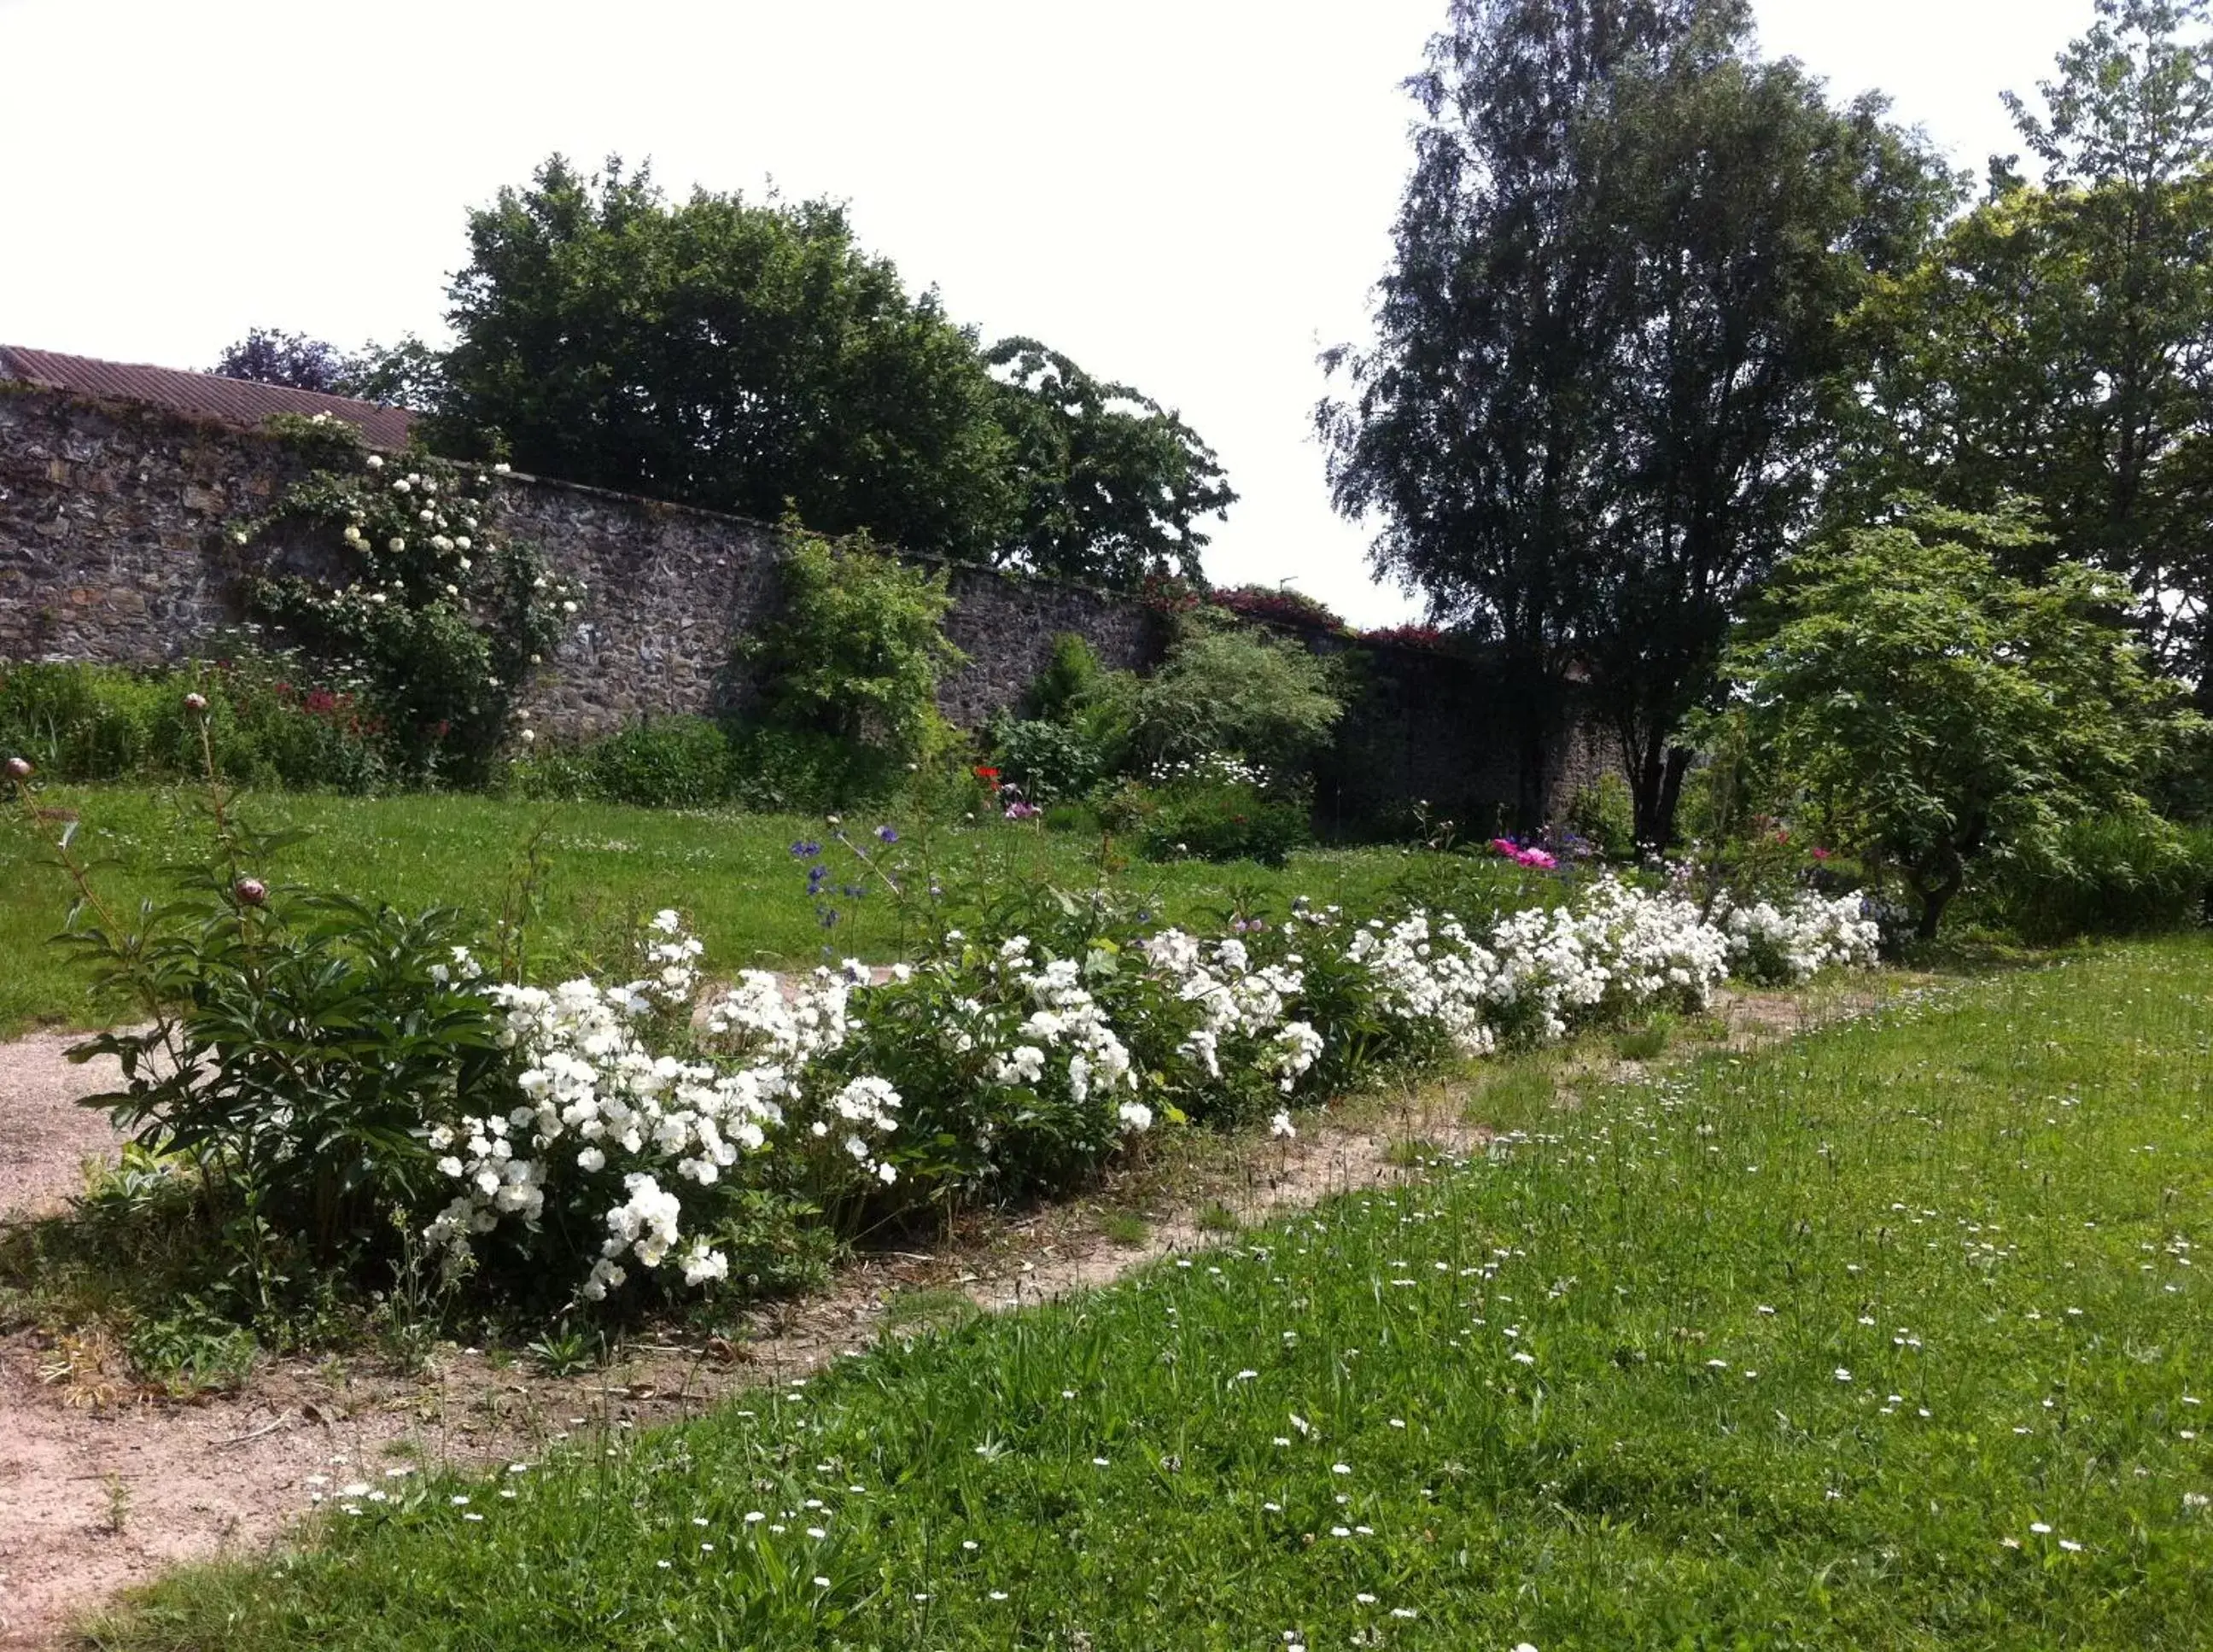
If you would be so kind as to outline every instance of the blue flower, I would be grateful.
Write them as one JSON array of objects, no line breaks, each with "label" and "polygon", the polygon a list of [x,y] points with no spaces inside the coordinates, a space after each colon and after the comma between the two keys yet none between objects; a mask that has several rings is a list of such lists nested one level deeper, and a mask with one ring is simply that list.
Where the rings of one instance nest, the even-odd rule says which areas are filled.
[{"label": "blue flower", "polygon": [[808,840],[799,840],[789,845],[789,852],[794,858],[804,860],[818,856],[821,852],[820,843]]},{"label": "blue flower", "polygon": [[881,842],[887,844],[896,844],[899,839],[899,834],[895,828],[888,825],[878,827],[875,835]]}]

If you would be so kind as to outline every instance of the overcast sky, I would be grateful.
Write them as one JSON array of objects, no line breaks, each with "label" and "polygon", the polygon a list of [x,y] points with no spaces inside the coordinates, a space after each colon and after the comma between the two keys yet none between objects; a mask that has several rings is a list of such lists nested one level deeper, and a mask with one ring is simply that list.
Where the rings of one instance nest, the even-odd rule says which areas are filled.
[{"label": "overcast sky", "polygon": [[[1411,616],[1415,604],[1367,576],[1364,532],[1331,513],[1310,424],[1321,345],[1360,336],[1408,155],[1403,79],[1444,13],[1443,0],[1124,0],[1106,7],[1047,0],[628,0],[623,4],[397,0],[364,8],[272,0],[0,0],[0,342],[195,368],[255,324],[305,331],[350,345],[412,330],[438,337],[444,277],[461,261],[463,214],[552,152],[650,159],[665,185],[844,197],[862,239],[989,337],[1029,333],[1177,408],[1218,451],[1241,497],[1205,557],[1217,582],[1287,581],[1368,625]],[[1966,166],[2015,144],[1997,94],[2032,87],[2091,14],[2085,0],[1755,0],[1768,53],[1796,55],[1843,94],[1880,87]]]}]

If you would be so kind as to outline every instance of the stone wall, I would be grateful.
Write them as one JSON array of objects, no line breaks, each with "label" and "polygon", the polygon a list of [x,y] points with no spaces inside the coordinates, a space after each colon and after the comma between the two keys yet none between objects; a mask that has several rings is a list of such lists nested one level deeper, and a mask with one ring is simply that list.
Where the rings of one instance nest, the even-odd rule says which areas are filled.
[{"label": "stone wall", "polygon": [[[241,619],[244,576],[298,547],[238,547],[223,532],[225,521],[265,509],[299,468],[288,449],[257,434],[140,405],[108,404],[0,381],[0,659],[59,658],[151,666],[189,655]],[[729,667],[734,643],[758,627],[777,601],[775,532],[755,522],[565,484],[515,476],[503,486],[501,530],[533,544],[552,568],[586,584],[589,600],[527,699],[538,728],[558,736],[586,738],[648,716],[717,711],[741,703],[748,686]],[[1473,825],[1487,825],[1514,796],[1514,768],[1495,686],[1479,663],[1417,648],[1362,649],[1363,688],[1318,778],[1321,823],[1350,832],[1403,817],[1415,798]],[[1160,619],[1143,604],[1109,592],[954,564],[948,633],[970,661],[943,684],[940,701],[954,722],[972,728],[1016,702],[1046,659],[1055,633],[1082,632],[1109,668],[1147,668],[1160,659],[1166,637]],[[1559,801],[1604,765],[1597,742],[1571,723],[1572,695],[1563,691]],[[1306,640],[1319,649],[1346,645],[1319,632]]]}]

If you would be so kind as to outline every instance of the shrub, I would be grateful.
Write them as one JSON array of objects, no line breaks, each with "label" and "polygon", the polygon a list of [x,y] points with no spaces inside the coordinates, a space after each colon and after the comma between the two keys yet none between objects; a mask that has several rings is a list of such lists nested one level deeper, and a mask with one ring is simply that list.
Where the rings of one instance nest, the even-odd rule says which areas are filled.
[{"label": "shrub", "polygon": [[740,764],[728,734],[719,723],[704,717],[675,716],[647,720],[611,735],[570,747],[535,747],[509,766],[509,784],[525,796],[575,798],[646,807],[707,808],[728,802],[741,792]]},{"label": "shrub", "polygon": [[1635,840],[1633,801],[1627,782],[1619,774],[1608,771],[1574,793],[1566,812],[1566,825],[1596,853],[1609,860],[1627,860],[1634,857],[1638,849]]},{"label": "shrub", "polygon": [[0,747],[28,757],[52,777],[81,782],[169,777],[192,773],[201,765],[200,718],[186,709],[186,695],[198,692],[207,702],[204,722],[216,771],[231,781],[259,786],[367,791],[387,780],[380,720],[357,686],[320,684],[299,657],[241,647],[232,657],[153,672],[79,663],[0,663]]},{"label": "shrub", "polygon": [[2083,935],[2129,933],[2204,922],[2213,881],[2213,829],[2179,827],[2152,815],[2106,816],[2073,822],[2037,854],[2014,858],[1998,869],[1984,905],[1991,917],[2029,942],[2049,942]]},{"label": "shrub", "polygon": [[586,596],[584,588],[545,570],[532,549],[495,531],[496,486],[491,472],[413,454],[404,474],[376,455],[350,449],[355,462],[315,472],[285,490],[268,512],[234,526],[231,536],[241,545],[265,536],[289,540],[304,528],[340,559],[338,576],[282,570],[253,580],[248,592],[254,611],[307,647],[317,659],[342,667],[366,684],[379,710],[389,760],[412,776],[479,783],[489,775],[526,680]]},{"label": "shrub", "polygon": [[1772,984],[1796,981],[1832,966],[1864,967],[1875,963],[1880,939],[1879,925],[1868,916],[1866,901],[1856,893],[1832,899],[1812,891],[1799,891],[1778,902],[1765,900],[1729,909],[1723,921],[1733,969],[1747,978]]},{"label": "shrub", "polygon": [[859,768],[919,760],[943,741],[943,725],[935,704],[941,674],[966,661],[944,636],[942,624],[950,605],[947,575],[914,568],[874,547],[864,532],[844,540],[832,540],[786,521],[784,558],[778,567],[783,605],[776,620],[742,654],[761,680],[760,725],[780,731],[843,741],[854,749]]},{"label": "shrub", "polygon": [[1342,636],[1350,632],[1344,619],[1320,600],[1287,588],[1247,585],[1215,590],[1206,599],[1211,605],[1242,617],[1288,625],[1315,628]]},{"label": "shrub", "polygon": [[1197,759],[1227,752],[1286,772],[1302,770],[1344,713],[1343,702],[1333,691],[1328,663],[1297,645],[1253,630],[1193,623],[1161,668],[1138,689],[1132,727],[1136,754],[1143,762]]},{"label": "shrub", "polygon": [[1192,762],[1158,765],[1152,783],[1128,783],[1110,801],[1102,814],[1109,826],[1136,836],[1141,852],[1154,861],[1192,857],[1218,861],[1248,859],[1271,865],[1283,865],[1291,850],[1312,842],[1311,807],[1303,787],[1287,785],[1258,767],[1216,755]]},{"label": "shrub", "polygon": [[1894,869],[1920,902],[1919,936],[1935,936],[1946,906],[1985,861],[2056,864],[2059,833],[2098,814],[2151,819],[2145,794],[2203,727],[2123,622],[2132,598],[2125,586],[2085,565],[2055,561],[2034,585],[2010,576],[2004,567],[2042,551],[2046,541],[2015,505],[1993,516],[1971,515],[1913,502],[1882,526],[1853,530],[1795,554],[1781,567],[1729,662],[1744,697],[1743,722],[1762,763],[1819,808],[1850,846]]},{"label": "shrub", "polygon": [[[211,787],[212,850],[175,900],[119,919],[62,844],[83,898],[70,939],[137,997],[149,1028],[98,1035],[79,1049],[121,1059],[124,1088],[107,1097],[149,1151],[189,1161],[253,1314],[278,1314],[309,1282],[385,1264],[408,1279],[433,1262],[442,1290],[540,1323],[589,1301],[632,1305],[811,1277],[834,1239],[922,1205],[1064,1186],[1164,1123],[1277,1115],[1302,1094],[1594,1024],[1702,1006],[1728,966],[1729,936],[1687,901],[1607,878],[1472,928],[1430,910],[1244,911],[1216,937],[1160,929],[1112,886],[1069,891],[1020,862],[1036,833],[990,833],[986,863],[956,877],[924,832],[795,843],[808,897],[829,911],[863,889],[896,904],[913,954],[881,979],[853,960],[795,981],[748,971],[695,1014],[704,951],[672,909],[647,925],[634,980],[522,981],[519,933],[502,929],[497,964],[470,921],[442,911],[412,917],[270,883],[265,869],[284,840],[251,832]],[[168,1208],[169,1179],[116,1194],[146,1213]],[[16,763],[7,783],[27,802],[30,779]],[[1259,786],[1219,772],[1192,784]]]},{"label": "shrub", "polygon": [[1082,706],[1095,693],[1106,673],[1088,640],[1078,632],[1062,632],[1052,637],[1048,661],[1030,685],[1024,699],[1024,709],[1030,718],[1062,724],[1071,722]]},{"label": "shrub", "polygon": [[1046,804],[1082,797],[1090,791],[1101,777],[1100,755],[1080,731],[1060,723],[1037,720],[1003,720],[992,726],[991,735],[996,762],[1006,783],[1016,789],[1021,797],[1032,803]]}]

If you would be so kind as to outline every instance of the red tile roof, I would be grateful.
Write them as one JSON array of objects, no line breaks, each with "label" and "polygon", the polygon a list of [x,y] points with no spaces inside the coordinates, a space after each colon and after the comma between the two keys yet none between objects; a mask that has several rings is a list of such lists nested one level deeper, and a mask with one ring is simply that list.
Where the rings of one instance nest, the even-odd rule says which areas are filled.
[{"label": "red tile roof", "polygon": [[140,402],[179,410],[248,428],[258,428],[271,413],[327,414],[356,425],[370,448],[395,452],[405,447],[412,415],[407,411],[363,400],[207,374],[109,361],[0,344],[0,376],[101,398]]}]

